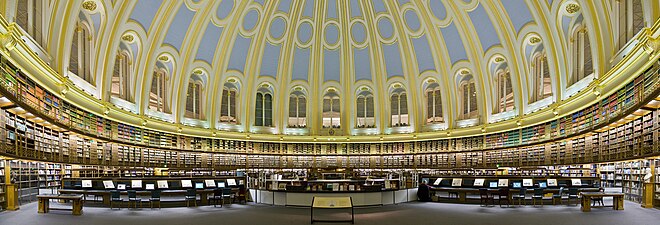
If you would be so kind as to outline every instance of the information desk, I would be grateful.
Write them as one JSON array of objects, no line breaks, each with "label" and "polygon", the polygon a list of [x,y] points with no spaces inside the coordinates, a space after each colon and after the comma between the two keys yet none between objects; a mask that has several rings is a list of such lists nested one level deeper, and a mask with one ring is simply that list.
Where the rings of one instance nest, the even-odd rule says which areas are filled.
[{"label": "information desk", "polygon": [[[51,210],[71,210],[73,215],[82,215],[83,211],[83,196],[79,194],[59,194],[61,195],[53,194],[45,194],[43,195],[37,195],[38,203],[38,213],[47,213]],[[64,200],[72,202],[72,209],[54,208],[50,208],[50,199]]]},{"label": "information desk", "polygon": [[[354,223],[354,210],[352,201],[352,197],[313,197],[312,201],[310,217],[311,219],[311,223],[318,222],[349,222]],[[351,220],[322,220],[314,219],[314,209],[351,209]]]},{"label": "information desk", "polygon": [[395,204],[413,201],[417,201],[417,191],[416,187],[411,189],[389,190],[367,191],[315,191],[271,190],[250,190],[252,196],[255,196],[254,201],[258,203],[285,206],[293,206],[310,207],[314,197],[351,197],[353,205],[357,207],[366,206],[378,206]]},{"label": "information desk", "polygon": [[594,197],[602,198],[605,197],[613,197],[613,209],[616,210],[624,210],[624,194],[622,193],[618,193],[596,192],[583,192],[581,193],[582,197],[582,203],[581,210],[584,212],[590,212],[591,210],[591,199]]}]

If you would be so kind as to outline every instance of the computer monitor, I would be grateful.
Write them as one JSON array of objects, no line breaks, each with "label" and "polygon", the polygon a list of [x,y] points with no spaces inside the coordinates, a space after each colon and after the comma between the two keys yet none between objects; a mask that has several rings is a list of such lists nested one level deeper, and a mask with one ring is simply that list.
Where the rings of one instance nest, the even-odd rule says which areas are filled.
[{"label": "computer monitor", "polygon": [[498,182],[490,182],[489,185],[490,188],[497,188],[498,184]]},{"label": "computer monitor", "polygon": [[521,188],[522,187],[522,183],[520,182],[513,182],[513,188]]},{"label": "computer monitor", "polygon": [[155,185],[153,184],[146,184],[146,190],[154,190],[155,189]]},{"label": "computer monitor", "polygon": [[539,185],[540,188],[547,188],[547,183],[545,182],[540,182]]},{"label": "computer monitor", "polygon": [[126,184],[118,184],[117,187],[118,190],[126,190]]},{"label": "computer monitor", "polygon": [[217,182],[217,187],[220,188],[225,188],[226,187],[225,182]]},{"label": "computer monitor", "polygon": [[202,183],[195,183],[195,188],[198,189],[204,189],[204,184]]}]

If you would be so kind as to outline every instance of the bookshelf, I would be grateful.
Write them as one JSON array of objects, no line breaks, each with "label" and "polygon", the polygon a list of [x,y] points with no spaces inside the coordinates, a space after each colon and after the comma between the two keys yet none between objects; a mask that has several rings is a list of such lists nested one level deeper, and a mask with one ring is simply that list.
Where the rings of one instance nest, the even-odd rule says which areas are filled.
[{"label": "bookshelf", "polygon": [[6,163],[4,159],[0,158],[0,211],[5,210],[6,200],[5,180],[6,180],[5,175],[5,163]]},{"label": "bookshelf", "polygon": [[18,199],[20,204],[36,201],[36,196],[39,192],[39,163],[30,161],[18,160],[11,160],[9,161],[11,172],[10,174],[12,182],[16,185],[18,192]]}]

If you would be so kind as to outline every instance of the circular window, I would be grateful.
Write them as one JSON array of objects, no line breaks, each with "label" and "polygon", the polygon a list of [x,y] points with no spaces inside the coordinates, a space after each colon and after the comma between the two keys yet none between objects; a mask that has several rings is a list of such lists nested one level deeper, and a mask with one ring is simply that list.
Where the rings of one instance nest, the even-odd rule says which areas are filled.
[{"label": "circular window", "polygon": [[245,16],[243,19],[243,26],[244,30],[249,31],[250,31],[255,28],[257,24],[259,21],[259,14],[257,10],[250,10]]},{"label": "circular window", "polygon": [[227,17],[231,12],[233,8],[234,2],[233,0],[223,0],[219,5],[216,10],[216,14],[217,18],[222,20],[223,19]]},{"label": "circular window", "polygon": [[270,33],[273,38],[278,39],[282,38],[286,29],[286,22],[283,18],[279,17],[276,17],[271,23],[270,29]]},{"label": "circular window", "polygon": [[326,43],[330,45],[334,45],[337,44],[339,37],[339,32],[338,27],[334,24],[330,24],[325,27],[325,39]]},{"label": "circular window", "polygon": [[378,28],[380,36],[384,39],[388,39],[392,38],[394,32],[392,24],[389,18],[384,17],[379,20],[378,21]]},{"label": "circular window", "polygon": [[361,22],[357,22],[355,23],[354,23],[351,29],[351,33],[354,41],[357,43],[363,43],[366,39],[367,35],[366,33],[366,29],[363,23]]},{"label": "circular window", "polygon": [[312,36],[312,27],[310,23],[308,22],[304,22],[300,24],[298,28],[298,38],[301,43],[306,43],[310,41]]}]

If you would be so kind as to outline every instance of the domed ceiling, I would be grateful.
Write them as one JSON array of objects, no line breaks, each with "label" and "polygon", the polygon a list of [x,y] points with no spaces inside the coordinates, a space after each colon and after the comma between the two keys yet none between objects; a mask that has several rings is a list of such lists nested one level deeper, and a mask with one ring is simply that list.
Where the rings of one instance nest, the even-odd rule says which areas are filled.
[{"label": "domed ceiling", "polygon": [[[347,0],[187,0],[183,1],[135,0],[124,1],[89,0],[85,1],[53,1],[49,35],[42,44],[52,59],[51,65],[91,95],[137,114],[171,122],[226,131],[302,135],[369,135],[429,132],[507,121],[542,110],[575,94],[609,70],[618,51],[642,27],[654,23],[652,2],[630,1],[629,5],[636,9],[629,37],[616,31],[615,4],[608,1],[466,0],[377,0],[369,1]],[[76,43],[84,33],[90,42],[89,63],[80,58],[85,45]]]}]

